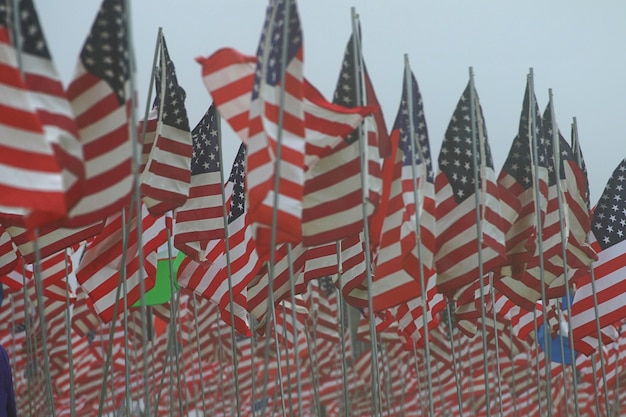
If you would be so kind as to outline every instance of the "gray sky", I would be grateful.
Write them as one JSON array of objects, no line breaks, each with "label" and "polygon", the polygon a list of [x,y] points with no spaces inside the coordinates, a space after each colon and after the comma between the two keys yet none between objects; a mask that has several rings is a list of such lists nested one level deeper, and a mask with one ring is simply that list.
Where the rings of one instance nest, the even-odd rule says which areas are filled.
[{"label": "gray sky", "polygon": [[[395,119],[401,92],[404,53],[408,55],[423,97],[433,157],[437,158],[444,133],[455,106],[468,80],[468,67],[474,68],[476,86],[484,113],[497,173],[505,159],[517,130],[527,74],[532,66],[535,76],[535,92],[542,112],[548,101],[548,88],[553,89],[558,125],[568,140],[572,118],[577,117],[580,139],[590,177],[592,204],[597,201],[612,171],[626,154],[626,2],[618,0],[595,1],[571,0],[538,1],[464,0],[392,0],[386,1],[300,0],[298,4],[304,35],[305,75],[330,100],[340,69],[344,49],[351,31],[351,7],[355,7],[361,21],[363,53],[389,128]],[[136,0],[132,2],[132,28],[138,69],[137,84],[140,100],[140,116],[144,113],[157,29],[163,27],[170,55],[176,66],[179,82],[187,92],[187,108],[192,128],[198,122],[210,104],[211,99],[201,80],[200,68],[194,59],[199,56],[208,56],[221,47],[232,47],[249,54],[255,54],[267,2],[262,0]],[[35,0],[50,50],[65,84],[71,79],[79,52],[99,7],[100,0]],[[223,127],[225,165],[228,171],[239,144],[226,123]]]}]

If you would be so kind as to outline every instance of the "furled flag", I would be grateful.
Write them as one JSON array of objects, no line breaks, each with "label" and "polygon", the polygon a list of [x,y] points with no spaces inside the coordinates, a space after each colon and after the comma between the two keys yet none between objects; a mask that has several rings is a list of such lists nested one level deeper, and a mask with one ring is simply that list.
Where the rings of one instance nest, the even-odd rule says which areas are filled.
[{"label": "furled flag", "polygon": [[[0,211],[11,214],[24,215],[30,213],[44,218],[34,218],[30,220],[31,226],[38,226],[42,223],[63,217],[68,210],[60,165],[56,158],[51,144],[46,139],[44,128],[37,112],[37,106],[19,69],[17,51],[11,38],[10,23],[11,10],[4,5],[0,5],[0,83],[3,92],[0,96],[0,177]],[[31,50],[32,46],[26,49]]]},{"label": "furled flag", "polygon": [[[422,99],[416,79],[411,72],[410,80],[405,76],[401,102],[391,135],[392,149],[391,158],[385,160],[384,173],[383,207],[384,211],[380,234],[380,245],[377,253],[373,283],[371,290],[375,311],[386,309],[410,300],[422,294],[421,280],[426,284],[434,274],[433,253],[435,248],[434,225],[435,216],[434,191],[434,178],[426,122],[424,116]],[[420,226],[419,234],[417,230],[418,221]]]},{"label": "furled flag", "polygon": [[601,329],[626,317],[626,281],[623,277],[626,272],[626,159],[620,163],[611,176],[598,203],[594,209],[591,226],[590,243],[598,255],[598,260],[592,264],[594,276],[587,274],[578,280],[570,317],[570,323],[573,330],[574,340],[578,340],[587,335],[596,335],[596,316],[594,309],[593,284],[597,295],[597,313]]},{"label": "furled flag", "polygon": [[[527,263],[536,255],[537,224],[538,218],[536,207],[540,209],[540,219],[543,219],[548,190],[547,186],[548,166],[545,154],[545,142],[540,141],[542,130],[542,120],[534,94],[527,82],[518,131],[505,162],[498,177],[503,215],[503,219],[508,228],[506,236],[507,254],[506,264],[498,271],[494,271],[494,286],[515,303],[531,308],[537,300],[541,290],[537,285],[530,286],[521,279]],[[537,150],[538,160],[535,164],[532,151],[533,131],[538,142]],[[541,196],[539,204],[535,204],[537,195]],[[540,186],[538,191],[536,185]]]},{"label": "furled flag", "polygon": [[[378,141],[388,142],[386,126],[364,63],[360,54],[355,54],[355,37],[353,33],[346,47],[334,95],[333,103],[348,108],[356,107],[364,104],[371,105],[374,113],[366,118],[363,125],[354,130],[342,141],[330,148],[318,162],[307,170],[304,193],[302,225],[303,233],[303,244],[310,246],[340,240],[359,233],[363,228],[363,197],[368,198],[367,216],[371,215],[379,204],[382,187]],[[363,145],[366,149],[365,169],[362,174],[360,135],[364,136]],[[316,154],[315,143],[307,143],[307,156]],[[359,67],[363,70],[364,86],[359,81],[362,77],[358,71]],[[366,184],[367,191],[364,195],[363,184]],[[360,90],[361,103],[357,102]]]},{"label": "furled flag", "polygon": [[[436,247],[435,260],[438,290],[446,294],[454,294],[455,290],[480,278],[478,261],[482,261],[482,272],[486,273],[499,267],[505,259],[505,234],[490,148],[487,139],[486,127],[476,91],[470,81],[459,101],[446,131],[438,161],[440,171],[435,178],[436,200]],[[479,174],[479,185],[474,182],[475,168]],[[477,218],[480,219],[481,236],[478,236]]]},{"label": "furled flag", "polygon": [[192,138],[184,102],[185,98],[185,92],[178,84],[174,65],[169,55],[163,35],[161,39],[160,62],[160,75],[157,79],[159,93],[157,131],[146,166],[141,175],[141,191],[143,200],[152,215],[157,216],[181,206],[188,199],[191,173],[190,168],[192,153]]},{"label": "furled flag", "polygon": [[302,199],[304,182],[305,127],[304,118],[303,38],[296,2],[288,0],[279,0],[268,5],[265,23],[257,49],[257,66],[249,112],[249,129],[247,147],[247,194],[248,214],[254,225],[257,247],[263,255],[270,251],[271,229],[276,231],[276,242],[301,242]]},{"label": "furled flag", "polygon": [[[201,120],[192,132],[193,149],[191,160],[191,180],[188,200],[175,212],[176,224],[176,232],[174,238],[174,246],[199,263],[207,262],[204,256],[208,242],[214,239],[219,239],[224,237],[223,197],[222,192],[219,151],[220,141],[218,134],[219,115],[212,104]],[[232,187],[233,183],[229,181],[225,187]],[[230,191],[226,190],[226,195]]]},{"label": "furled flag", "polygon": [[84,196],[71,211],[65,224],[69,227],[79,227],[102,221],[129,203],[132,184],[132,147],[129,124],[132,96],[130,89],[130,82],[132,61],[128,46],[129,42],[126,24],[128,16],[125,2],[121,0],[103,0],[100,9],[80,54],[73,79],[68,88],[68,97],[74,112],[81,137],[85,166]]},{"label": "furled flag", "polygon": [[245,192],[246,152],[245,145],[242,144],[236,157],[226,187],[228,193],[226,202],[228,209],[228,225],[230,265],[227,263],[225,239],[214,239],[209,242],[202,256],[207,262],[206,267],[189,257],[185,257],[178,270],[178,277],[179,285],[193,291],[207,299],[211,300],[220,305],[223,317],[227,314],[226,309],[229,303],[228,277],[230,272],[232,287],[234,296],[242,292],[257,274],[261,265],[256,249],[246,208]]}]

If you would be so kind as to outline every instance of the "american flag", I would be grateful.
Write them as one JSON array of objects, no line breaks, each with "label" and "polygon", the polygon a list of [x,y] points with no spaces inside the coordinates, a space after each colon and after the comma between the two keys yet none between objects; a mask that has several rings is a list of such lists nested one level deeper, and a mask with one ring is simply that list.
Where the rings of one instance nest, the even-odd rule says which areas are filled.
[{"label": "american flag", "polygon": [[24,73],[24,81],[43,127],[47,142],[51,145],[58,162],[62,170],[63,180],[63,188],[68,210],[76,203],[83,193],[82,182],[84,175],[82,148],[79,141],[78,131],[72,110],[66,96],[65,91],[46,44],[45,38],[32,0],[20,0],[18,7],[22,40],[22,69]]},{"label": "american flag", "polygon": [[68,88],[68,96],[75,115],[82,143],[85,166],[84,196],[69,214],[65,226],[72,227],[79,227],[102,221],[129,203],[133,179],[132,174],[132,145],[129,132],[129,124],[131,101],[130,81],[131,73],[131,59],[128,47],[129,40],[126,25],[127,14],[125,8],[125,2],[121,0],[104,0],[80,54],[73,79]]},{"label": "american flag", "polygon": [[186,201],[189,194],[190,180],[191,175],[190,168],[192,153],[192,138],[186,109],[184,104],[185,96],[184,90],[179,86],[174,65],[169,55],[164,36],[161,37],[161,59],[160,76],[156,81],[160,83],[158,108],[159,112],[156,135],[146,166],[141,177],[141,191],[143,200],[152,215],[157,216],[181,206]]},{"label": "american flag", "polygon": [[[507,254],[506,266],[495,272],[494,286],[510,299],[519,304],[531,308],[540,296],[540,288],[535,285],[530,286],[521,279],[527,263],[536,255],[537,221],[536,207],[540,209],[542,218],[545,211],[545,201],[548,191],[547,185],[548,167],[545,143],[540,141],[537,151],[540,159],[534,164],[531,149],[533,129],[539,141],[542,137],[542,120],[536,100],[527,83],[520,119],[518,133],[515,138],[508,156],[498,177],[503,213],[503,219],[508,228],[506,236]],[[542,200],[536,205],[535,167],[538,173],[536,179]],[[535,107],[531,110],[531,93]],[[534,112],[534,127],[530,112]]]},{"label": "american flag", "polygon": [[[68,210],[60,165],[55,156],[51,143],[47,140],[43,126],[37,111],[36,95],[29,92],[27,83],[20,73],[17,52],[11,40],[10,25],[11,10],[4,5],[0,5],[0,64],[4,68],[0,77],[0,85],[4,91],[0,98],[0,148],[2,156],[0,163],[0,206],[0,211],[9,215],[20,216],[31,214],[44,217],[30,219],[31,226],[39,226],[43,222],[63,217]],[[32,50],[32,45],[27,41],[25,52]]]},{"label": "american flag", "polygon": [[5,228],[0,225],[0,276],[6,275],[13,270],[16,265],[18,261],[18,257],[16,248],[10,236],[6,231]]},{"label": "american flag", "polygon": [[[191,181],[188,200],[176,210],[176,232],[174,238],[174,246],[198,263],[207,262],[203,258],[207,245],[210,240],[224,238],[223,208],[224,204],[222,193],[219,152],[220,140],[218,133],[218,113],[212,104],[201,120],[192,132],[193,148],[191,162]],[[226,194],[232,193],[233,182],[226,182]]]},{"label": "american flag", "polygon": [[[171,219],[166,216],[155,217],[149,214],[146,207],[142,205],[141,214],[134,213],[130,220],[128,208],[108,219],[101,233],[88,243],[76,273],[77,280],[86,293],[103,322],[109,322],[113,317],[115,305],[119,305],[118,313],[122,311],[122,299],[116,299],[116,292],[121,268],[125,268],[126,272],[127,298],[128,305],[132,305],[141,298],[140,286],[143,279],[145,292],[152,288],[156,279],[157,249],[167,241],[167,229],[171,227]],[[138,246],[139,242],[137,228],[137,221],[142,221],[142,248]],[[139,250],[142,250],[143,262],[141,271],[139,262]],[[124,233],[126,229],[128,234],[128,240],[124,246]],[[124,221],[128,222],[124,228],[122,223]],[[121,264],[124,259],[126,264]]]},{"label": "american flag", "polygon": [[[477,252],[481,241],[483,272],[486,273],[500,266],[505,258],[505,234],[490,148],[487,141],[487,133],[477,95],[469,83],[461,97],[446,131],[438,161],[440,171],[435,179],[436,197],[436,250],[435,259],[438,290],[444,293],[454,293],[456,289],[480,278]],[[475,132],[479,178],[478,189],[480,193],[478,200],[480,206],[476,207],[474,175],[474,161],[472,151],[472,118],[476,123]],[[482,236],[477,236],[476,217],[476,209],[480,210]],[[474,105],[475,115],[470,114],[470,100],[472,96],[475,101]]]},{"label": "american flag", "polygon": [[[392,158],[385,160],[383,200],[381,215],[384,216],[375,266],[375,276],[371,290],[375,310],[379,311],[408,301],[422,294],[420,275],[420,262],[417,244],[422,245],[421,252],[423,269],[421,275],[426,284],[434,274],[433,256],[434,248],[434,178],[426,122],[424,116],[422,98],[415,78],[411,72],[410,80],[404,79],[401,102],[392,133]],[[416,232],[416,207],[420,222],[419,241]],[[415,136],[411,138],[411,128]],[[412,171],[415,165],[415,177]],[[409,96],[413,100],[409,104]],[[412,112],[411,119],[408,111]]]},{"label": "american flag", "polygon": [[[257,62],[249,114],[249,129],[247,147],[247,194],[248,214],[254,226],[257,248],[262,256],[270,252],[270,230],[276,229],[276,242],[291,242],[295,244],[301,241],[302,194],[303,196],[305,140],[303,73],[303,40],[297,8],[295,1],[279,0],[269,5],[257,52]],[[277,223],[273,224],[273,212],[278,212]],[[287,51],[283,50],[284,36],[287,36]],[[275,176],[279,176],[276,186],[275,181]],[[280,138],[280,159],[278,152]],[[287,61],[283,63],[283,53]]]},{"label": "american flag", "polygon": [[[226,188],[230,193],[226,196],[228,211],[228,225],[230,260],[230,271],[234,297],[242,292],[256,275],[261,265],[261,261],[257,253],[246,208],[246,191],[245,187],[246,165],[246,147],[242,144],[233,164]],[[209,242],[204,253],[208,267],[201,264],[190,258],[186,257],[181,264],[178,271],[178,277],[179,285],[195,292],[205,298],[219,304],[222,309],[224,315],[229,317],[230,313],[226,313],[226,308],[229,303],[228,278],[228,265],[226,261],[226,247],[224,239],[214,239]]]},{"label": "american flag", "polygon": [[[591,226],[590,243],[598,255],[598,259],[592,266],[595,276],[595,286],[598,304],[598,313],[601,328],[621,320],[626,316],[625,304],[626,282],[623,277],[626,272],[626,192],[626,158],[620,163],[611,176],[598,203],[594,209]],[[571,312],[570,321],[573,331],[574,339],[578,340],[587,335],[595,335],[596,327],[591,275],[586,275],[578,281]]]},{"label": "american flag", "polygon": [[[366,117],[364,125],[352,131],[344,140],[334,144],[307,173],[304,194],[304,204],[302,220],[303,238],[304,245],[315,245],[339,240],[359,233],[363,228],[363,193],[359,138],[362,129],[365,136],[367,185],[368,216],[372,214],[378,205],[382,186],[378,144],[378,135],[387,135],[385,125],[379,126],[375,123],[383,118],[380,107],[376,107],[374,115]],[[357,89],[366,90],[357,82],[360,76],[357,72],[357,57],[354,52],[354,36],[352,36],[345,49],[342,65],[335,91],[333,103],[348,108],[356,107],[363,104],[357,102]],[[376,98],[364,65],[363,69],[369,91],[360,91],[365,104],[377,104]],[[315,149],[307,143],[307,154],[315,154]]]}]

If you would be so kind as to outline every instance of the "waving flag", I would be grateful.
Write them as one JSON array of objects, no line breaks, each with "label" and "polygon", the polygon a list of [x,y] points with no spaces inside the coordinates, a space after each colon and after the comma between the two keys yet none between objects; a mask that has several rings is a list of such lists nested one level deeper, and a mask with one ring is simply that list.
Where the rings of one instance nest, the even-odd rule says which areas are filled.
[{"label": "waving flag", "polygon": [[[212,105],[192,132],[193,149],[191,160],[191,180],[188,200],[176,210],[176,233],[174,237],[174,245],[194,260],[201,263],[205,262],[204,255],[208,242],[214,239],[224,238],[223,201],[222,192],[219,154],[220,138],[218,137],[217,114],[216,108]],[[232,187],[233,182],[227,182],[226,187]],[[227,195],[230,190],[226,190]]]},{"label": "waving flag", "polygon": [[[592,266],[594,271],[598,305],[598,313],[601,329],[626,317],[626,281],[623,277],[626,272],[626,236],[623,226],[626,222],[626,159],[623,159],[613,173],[607,184],[601,197],[593,212],[590,239],[591,246],[595,249],[598,255],[598,259]],[[574,297],[570,319],[575,341],[587,335],[596,335],[596,326],[591,276],[587,275],[579,279]]]},{"label": "waving flag", "polygon": [[[410,300],[426,292],[421,288],[420,273],[426,284],[434,274],[433,253],[435,248],[434,231],[434,179],[427,128],[424,116],[422,98],[415,78],[412,73],[410,79],[404,79],[401,102],[391,136],[392,146],[391,158],[385,160],[384,177],[383,207],[385,211],[375,269],[372,291],[375,311],[388,308]],[[420,272],[420,261],[418,257],[418,244],[422,245],[421,250],[423,270]],[[417,220],[415,216],[419,216],[420,228],[418,241],[416,228]],[[412,111],[412,120],[408,115]],[[415,136],[411,138],[411,131]]]},{"label": "waving flag", "polygon": [[[0,87],[4,91],[0,95],[0,170],[0,203],[2,212],[11,214],[24,215],[30,212],[44,217],[31,219],[33,225],[63,217],[67,212],[68,207],[64,190],[62,172],[51,145],[46,139],[44,128],[37,111],[35,96],[28,91],[28,86],[19,70],[17,52],[11,40],[9,25],[11,14],[6,6],[0,6]],[[30,44],[26,42],[27,50],[31,50]]]},{"label": "waving flag", "polygon": [[[505,259],[505,234],[492,159],[482,112],[477,95],[469,83],[459,101],[446,131],[438,161],[440,171],[435,179],[436,199],[436,248],[435,259],[438,290],[444,293],[454,293],[456,289],[479,279],[478,250],[482,253],[483,274],[500,266]],[[479,170],[478,196],[475,195],[474,171],[475,167]],[[480,215],[482,236],[477,236],[477,209]],[[473,135],[477,142],[476,147],[478,154],[473,157],[472,143]],[[471,115],[470,110],[473,106],[475,114]],[[470,125],[473,119],[477,125]],[[472,98],[476,101],[471,105]]]},{"label": "waving flag", "polygon": [[[303,58],[302,32],[296,4],[288,0],[277,0],[268,7],[265,22],[257,52],[257,66],[249,112],[249,129],[247,147],[247,185],[249,216],[256,228],[255,235],[257,246],[262,253],[270,251],[270,230],[275,229],[277,233],[277,242],[299,242],[301,238],[302,199],[304,179],[305,127],[304,121]],[[287,51],[283,50],[283,36],[287,37]],[[273,220],[275,209],[278,213],[276,225]],[[288,12],[289,20],[283,20]],[[288,24],[286,34],[284,24]]]},{"label": "waving flag", "polygon": [[131,69],[131,60],[128,43],[126,3],[121,0],[104,0],[81,52],[73,79],[68,88],[68,97],[75,115],[82,143],[85,166],[84,196],[72,210],[65,225],[69,227],[79,227],[102,221],[108,216],[118,212],[123,206],[128,204],[132,185],[132,145],[129,132],[129,126],[131,99],[130,83]]},{"label": "waving flag", "polygon": [[181,206],[188,199],[191,173],[190,167],[192,152],[192,138],[184,102],[185,98],[185,92],[178,84],[174,65],[169,56],[164,36],[161,40],[161,76],[156,79],[160,83],[158,109],[158,118],[156,136],[145,168],[141,178],[141,186],[142,198],[151,214],[157,216]]}]

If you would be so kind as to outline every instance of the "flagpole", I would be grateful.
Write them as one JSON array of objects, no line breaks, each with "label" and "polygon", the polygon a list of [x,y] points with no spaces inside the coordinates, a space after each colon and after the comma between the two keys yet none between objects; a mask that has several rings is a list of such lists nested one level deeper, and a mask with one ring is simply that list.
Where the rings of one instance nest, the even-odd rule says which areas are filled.
[{"label": "flagpole", "polygon": [[[226,204],[225,179],[223,164],[222,140],[221,127],[221,116],[218,110],[215,108],[215,122],[218,140],[218,155],[220,174],[220,182],[222,199],[223,203],[222,208],[222,212],[224,227],[224,238],[227,276],[229,300],[229,305],[231,326],[231,338],[234,350],[236,347],[236,339],[234,325],[235,321],[234,316],[234,299],[232,279],[231,261],[230,256],[230,236],[228,224],[228,214]],[[233,376],[234,376],[236,408],[237,417],[241,417],[241,410],[239,390],[238,359],[236,353],[233,357]]]},{"label": "flagpole", "polygon": [[218,348],[218,366],[220,378],[218,387],[221,395],[222,413],[226,414],[226,409],[224,387],[224,368],[223,364],[224,360],[223,355],[223,349],[221,337],[220,324],[220,314],[219,309],[216,309],[215,314],[215,318],[217,326]]},{"label": "flagpole", "polygon": [[[462,397],[461,392],[460,372],[457,369],[457,365],[454,342],[452,318],[450,310],[450,306],[447,302],[445,308],[447,317],[448,325],[448,332],[450,340],[452,359],[453,369],[455,381],[455,385],[457,394],[457,398],[459,409],[459,417],[463,417]],[[430,399],[432,404],[432,393],[429,389]],[[428,333],[428,328],[425,326],[425,333]]]},{"label": "flagpole", "polygon": [[[485,172],[481,169],[479,173],[478,160],[478,152],[480,151],[481,161],[480,159],[481,167],[486,161],[486,156],[484,150],[484,142],[483,137],[477,137],[477,130],[482,128],[482,120],[480,120],[481,126],[477,126],[476,103],[473,68],[469,67],[470,87],[470,109],[472,145],[472,151],[474,171],[476,224],[478,248],[479,286],[481,310],[482,332],[482,345],[484,361],[483,368],[485,378],[486,416],[490,417],[491,413],[489,408],[490,402],[488,370],[488,360],[486,336],[485,309],[485,292],[483,279],[484,275],[482,256],[483,237],[482,230],[482,216],[481,180],[484,180]],[[478,147],[478,141],[482,142],[479,151]]]},{"label": "flagpole", "polygon": [[[593,385],[594,389],[594,401],[596,413],[597,416],[601,416],[599,401],[599,394],[598,390],[597,383],[595,383],[595,376],[597,373],[597,368],[595,356],[595,352],[591,356],[592,374],[593,372],[594,377],[594,381]],[[602,357],[603,353],[602,350],[598,351],[601,357]]]},{"label": "flagpole", "polygon": [[[281,57],[280,78],[282,86],[279,91],[279,101],[276,146],[273,199],[269,262],[267,266],[268,272],[268,294],[266,320],[266,337],[264,355],[263,389],[262,393],[264,398],[267,394],[269,350],[270,345],[269,336],[272,323],[276,327],[274,303],[273,285],[275,261],[275,253],[277,237],[278,205],[281,169],[285,97],[285,78],[287,62],[287,50],[289,38],[289,29],[291,0],[284,0],[285,13],[283,19],[283,27]],[[282,371],[280,365],[280,352],[276,332],[273,333],[278,365],[277,369],[280,388],[282,412],[283,417],[286,417],[283,386],[282,381]],[[261,76],[265,77],[267,70],[268,44],[272,39],[268,35],[265,40],[266,44],[263,50],[263,58],[261,64]],[[275,23],[276,13],[278,2],[272,6],[272,15],[269,22],[270,27]],[[261,416],[265,416],[267,404],[263,403]],[[261,82],[262,87],[265,82]]]},{"label": "flagpole", "polygon": [[[122,280],[123,313],[124,345],[124,358],[126,366],[124,368],[124,381],[125,395],[124,406],[126,413],[130,415],[130,400],[131,396],[130,383],[130,364],[129,351],[128,328],[128,312],[127,285],[126,266],[125,257],[123,257],[123,262],[121,264],[120,276]],[[123,233],[123,240],[122,244],[123,248],[128,248],[127,234]],[[122,213],[122,224],[126,224],[125,214],[126,212],[123,208]],[[132,222],[132,217],[127,221]],[[115,323],[115,318],[112,323]]]},{"label": "flagpole", "polygon": [[66,286],[66,301],[65,299],[66,308],[64,313],[65,317],[66,332],[68,355],[69,382],[70,400],[70,417],[76,417],[75,393],[74,364],[73,358],[72,337],[71,319],[70,310],[70,292],[71,288],[69,282],[69,272],[68,253],[67,248],[64,251],[65,280]]},{"label": "flagpole", "polygon": [[494,325],[493,324],[494,330],[495,358],[496,366],[496,374],[498,382],[497,387],[497,392],[500,410],[500,413],[502,413],[503,406],[502,387],[501,380],[502,382],[501,370],[500,353],[498,335],[498,329],[497,314],[495,306],[496,305],[495,292],[493,284],[493,272],[489,272],[489,283],[491,290],[492,313]]},{"label": "flagpole", "polygon": [[[551,391],[551,357],[550,353],[551,339],[548,334],[549,330],[547,324],[547,301],[545,284],[543,242],[543,227],[539,203],[540,199],[539,178],[539,164],[536,122],[534,87],[534,78],[533,69],[531,68],[528,76],[529,90],[529,102],[531,114],[531,160],[533,164],[534,174],[533,179],[534,183],[535,203],[535,209],[537,225],[537,237],[539,256],[539,269],[541,292],[542,310],[544,331],[543,338],[545,347],[543,350],[545,362],[546,397],[549,398]],[[548,402],[547,413],[548,417],[552,417],[552,408]]]},{"label": "flagpole", "polygon": [[[517,402],[516,382],[515,375],[515,366],[514,359],[515,355],[511,354],[511,368],[512,388],[511,397],[512,395],[513,411],[513,417],[518,417]],[[513,353],[513,343],[514,337],[512,325],[510,321],[508,323],[510,339],[510,349]]]},{"label": "flagpole", "polygon": [[307,338],[307,348],[309,356],[312,360],[310,361],[311,369],[311,378],[313,387],[315,402],[316,407],[318,416],[322,414],[321,408],[321,404],[319,394],[319,380],[318,378],[319,374],[317,371],[319,368],[319,363],[317,351],[317,337],[315,327],[313,327],[313,333],[312,335],[313,343],[311,343],[308,331],[306,334]]},{"label": "flagpole", "polygon": [[288,336],[286,322],[286,318],[285,299],[280,304],[282,311],[283,319],[282,334],[285,347],[285,354],[286,370],[287,374],[286,376],[288,389],[287,398],[289,411],[292,415],[293,411],[293,398],[291,380],[291,370],[289,356],[289,349]]},{"label": "flagpole", "polygon": [[196,346],[198,358],[198,362],[200,378],[200,388],[202,393],[201,397],[202,401],[202,412],[206,414],[207,410],[204,382],[203,367],[202,362],[203,360],[201,352],[199,331],[198,320],[197,321],[198,315],[196,293],[192,291],[192,300],[194,312],[194,324],[196,340]]},{"label": "flagpole", "polygon": [[[589,266],[590,278],[590,284],[592,291],[594,313],[597,335],[598,345],[598,349],[601,353],[603,345],[601,327],[597,293],[596,289],[594,267],[593,263]],[[605,387],[605,403],[608,411],[609,403],[607,385],[605,363],[603,355],[600,355],[600,362],[602,373],[603,384]],[[572,131],[578,144],[578,135],[577,120],[574,116],[572,126]],[[576,161],[580,164],[580,160]]]},{"label": "flagpole", "polygon": [[[301,369],[300,368],[299,348],[298,337],[296,313],[295,283],[291,253],[291,243],[287,243],[287,253],[289,276],[292,309],[291,316],[294,329],[294,333],[295,341],[294,345],[295,349],[295,365],[297,370]],[[302,386],[300,372],[296,371],[296,382],[298,397],[298,409],[299,415],[303,415],[302,400]],[[283,308],[284,310],[284,303]]]},{"label": "flagpole", "polygon": [[[413,359],[416,372],[416,379],[417,381],[419,394],[420,410],[422,414],[426,413],[424,409],[426,408],[424,405],[423,391],[421,382],[420,369],[417,355],[416,344],[414,341],[412,344]],[[432,397],[432,393],[430,393],[429,397]],[[428,389],[431,390],[430,386]]]},{"label": "flagpole", "polygon": [[[363,224],[363,234],[365,250],[365,260],[370,334],[370,342],[372,354],[372,380],[371,384],[372,398],[372,412],[373,416],[382,415],[379,387],[379,379],[377,361],[378,356],[376,340],[376,332],[372,291],[373,283],[371,265],[371,254],[367,208],[367,204],[369,196],[367,156],[367,147],[365,143],[364,134],[362,124],[359,127],[359,148],[361,172],[361,181],[363,196],[362,204]],[[360,39],[359,24],[359,18],[354,7],[351,8],[352,22],[352,30],[356,78],[357,82],[356,95],[356,105],[362,105],[365,101],[363,95],[363,68]]]},{"label": "flagpole", "polygon": [[[426,164],[421,145],[416,135],[413,116],[413,98],[412,73],[409,61],[408,54],[404,54],[404,61],[405,66],[404,77],[404,81],[407,91],[407,101],[409,124],[409,139],[411,150],[411,166],[413,189],[413,196],[415,208],[415,231],[417,246],[417,252],[419,264],[419,277],[422,294],[421,295],[422,319],[424,331],[426,370],[427,383],[430,388],[432,385],[430,347],[427,304],[428,298],[428,291],[424,277],[424,265],[422,255],[421,222],[420,215],[421,209],[421,203],[418,195],[417,174],[418,176],[415,158],[416,152],[416,146],[422,166],[424,166],[426,173],[421,177],[421,181],[424,181],[428,175]],[[434,417],[432,391],[429,387],[429,416]],[[462,410],[459,417],[463,417]]]},{"label": "flagpole", "polygon": [[343,278],[342,280],[343,271],[341,247],[340,241],[336,241],[337,271],[339,290],[337,294],[337,300],[339,320],[339,330],[341,359],[342,377],[343,382],[342,385],[343,403],[345,416],[350,417],[350,405],[347,385],[347,367],[345,341],[345,333],[346,321],[344,315],[346,313],[344,304],[345,300],[343,298]]},{"label": "flagpole", "polygon": [[[561,240],[561,244],[563,264],[563,273],[565,284],[566,302],[568,314],[571,314],[571,304],[568,272],[567,253],[566,247],[567,238],[565,234],[566,227],[564,219],[564,205],[560,180],[561,172],[560,139],[558,126],[555,113],[552,89],[549,89],[549,103],[552,121],[552,145],[555,169],[558,207]],[[570,353],[569,353],[574,369],[575,368],[573,330],[568,323],[568,338]],[[577,382],[574,377],[573,384],[574,412],[576,417],[580,416],[578,404]],[[563,369],[564,383],[566,383],[564,358],[562,358],[563,362],[562,371]],[[565,354],[562,337],[559,337],[561,345],[561,352]],[[562,309],[559,308],[559,319],[562,320]],[[567,390],[565,390],[565,398],[567,403]]]}]

